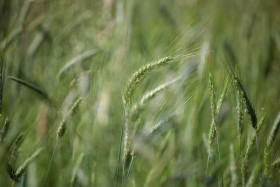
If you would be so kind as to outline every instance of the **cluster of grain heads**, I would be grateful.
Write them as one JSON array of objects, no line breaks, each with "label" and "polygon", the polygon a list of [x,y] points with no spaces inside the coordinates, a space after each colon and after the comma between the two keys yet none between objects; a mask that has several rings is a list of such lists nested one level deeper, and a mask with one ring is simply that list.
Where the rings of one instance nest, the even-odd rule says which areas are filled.
[{"label": "cluster of grain heads", "polygon": [[[173,61],[174,57],[169,56],[161,59],[152,63],[146,65],[142,67],[136,72],[131,76],[123,92],[124,115],[124,123],[122,129],[124,136],[123,141],[121,136],[120,151],[122,151],[122,143],[123,145],[124,154],[123,161],[123,179],[125,175],[125,171],[124,171],[126,167],[125,162],[126,164],[125,160],[127,160],[127,157],[130,157],[129,149],[130,140],[128,122],[129,124],[129,105],[131,98],[135,91],[137,87],[141,82],[146,75],[151,71],[155,69],[157,69]],[[117,167],[117,171],[116,175],[118,176],[118,171],[119,169]],[[120,162],[120,158],[119,156],[119,161],[117,162]]]},{"label": "cluster of grain heads", "polygon": [[272,128],[268,138],[266,144],[264,151],[264,157],[265,171],[264,173],[265,177],[270,178],[271,176],[271,162],[270,155],[273,142],[275,141],[276,135],[279,129],[280,125],[280,111],[275,120]]},{"label": "cluster of grain heads", "polygon": [[235,75],[233,79],[234,83],[236,89],[238,94],[237,94],[242,100],[246,108],[246,111],[250,118],[252,125],[253,128],[256,129],[257,129],[257,117],[254,109],[248,97],[244,88],[241,83],[241,82],[236,75]]},{"label": "cluster of grain heads", "polygon": [[[131,154],[130,148],[131,140],[130,142],[131,136],[129,130],[128,123],[129,125],[131,115],[130,106],[131,97],[132,97],[136,89],[147,74],[151,71],[159,68],[177,60],[184,57],[191,57],[197,54],[191,54],[189,55],[179,55],[174,57],[172,56],[165,57],[159,60],[146,65],[142,67],[136,72],[131,76],[123,92],[122,96],[124,108],[124,122],[121,131],[121,140],[120,144],[118,164],[116,174],[118,181],[118,175],[120,159],[121,152],[124,151],[123,162],[123,180],[125,177],[125,167],[127,169],[126,160],[130,160],[134,157]],[[145,104],[147,102],[152,99],[155,95],[168,86],[177,81],[175,80],[163,85],[158,87],[145,95],[140,102],[133,107],[132,116],[134,116],[132,120],[136,120],[141,109]],[[124,137],[122,137],[123,135],[124,133]]]}]

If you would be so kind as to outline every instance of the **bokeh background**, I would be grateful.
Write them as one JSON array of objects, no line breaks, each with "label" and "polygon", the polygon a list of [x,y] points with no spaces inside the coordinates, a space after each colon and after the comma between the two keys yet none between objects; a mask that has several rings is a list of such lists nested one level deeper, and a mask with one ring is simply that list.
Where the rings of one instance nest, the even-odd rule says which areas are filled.
[{"label": "bokeh background", "polygon": [[[249,162],[247,182],[255,174],[254,184],[260,186],[279,186],[279,163],[275,166],[270,179],[263,177],[264,168],[263,164],[264,148],[274,121],[280,109],[280,63],[280,1],[226,0],[79,0],[0,0],[0,44],[2,69],[1,76],[1,103],[0,186],[108,186],[117,185],[138,186],[239,186],[243,185],[241,167],[247,144],[254,132],[248,114],[244,116],[244,133],[239,139],[236,106],[236,93],[229,76],[234,73],[239,77],[256,112],[258,119],[265,115],[264,125],[258,137],[258,149],[254,146],[253,155]],[[191,55],[191,58],[183,58],[148,74],[136,90],[132,98],[131,105],[140,101],[144,94],[160,85],[179,77],[183,77],[160,93],[144,107],[139,118],[137,134],[131,136],[135,158],[131,166],[131,172],[125,184],[121,180],[121,174],[116,177],[121,131],[124,120],[122,93],[131,75],[142,66],[170,55]],[[218,159],[216,140],[214,144],[215,158],[207,165],[208,155],[203,136],[208,134],[212,119],[208,75],[210,71],[214,76],[215,95],[217,102],[228,80],[228,87],[225,98],[218,116],[220,127],[220,159]],[[40,147],[44,148],[37,157],[30,162],[18,182],[13,182],[8,165],[16,169]],[[272,146],[270,157],[272,164],[279,158],[279,132]],[[68,117],[65,134],[61,139],[57,140],[57,130],[61,121]],[[79,97],[83,97],[75,116],[67,117],[72,105]],[[150,135],[146,134],[160,123],[157,133]],[[8,130],[4,129],[6,119],[10,122]],[[13,146],[19,136],[21,137],[12,152]],[[130,123],[131,129],[137,129],[137,125]]]}]

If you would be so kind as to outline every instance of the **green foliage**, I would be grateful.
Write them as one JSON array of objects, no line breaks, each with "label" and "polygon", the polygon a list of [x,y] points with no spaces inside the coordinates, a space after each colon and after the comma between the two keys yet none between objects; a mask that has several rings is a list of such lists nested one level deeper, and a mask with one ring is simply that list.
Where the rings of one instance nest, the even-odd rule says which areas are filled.
[{"label": "green foliage", "polygon": [[279,133],[280,57],[280,4],[277,0],[259,2],[244,0],[231,1],[175,0],[85,0],[81,1],[67,0],[0,0],[0,186],[20,185],[25,186],[223,186],[279,186],[279,143],[280,137]]}]

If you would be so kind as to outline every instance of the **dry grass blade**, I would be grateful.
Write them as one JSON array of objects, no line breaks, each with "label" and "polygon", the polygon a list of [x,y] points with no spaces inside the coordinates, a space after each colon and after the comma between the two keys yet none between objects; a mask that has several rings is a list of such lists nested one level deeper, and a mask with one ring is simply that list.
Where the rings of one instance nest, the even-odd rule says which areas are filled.
[{"label": "dry grass blade", "polygon": [[57,76],[58,80],[60,78],[62,74],[74,65],[93,56],[94,55],[99,51],[95,49],[93,49],[88,51],[87,51],[82,54],[77,56],[65,64],[60,70]]},{"label": "dry grass blade", "polygon": [[18,77],[11,76],[7,76],[7,78],[16,82],[28,88],[38,94],[43,98],[49,101],[50,101],[50,100],[47,94],[38,87],[35,85],[25,80],[17,78]]}]

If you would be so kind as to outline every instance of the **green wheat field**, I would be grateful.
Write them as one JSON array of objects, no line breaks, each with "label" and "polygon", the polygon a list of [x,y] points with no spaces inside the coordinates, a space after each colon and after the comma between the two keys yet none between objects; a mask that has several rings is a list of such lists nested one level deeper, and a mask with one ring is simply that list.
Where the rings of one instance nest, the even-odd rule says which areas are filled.
[{"label": "green wheat field", "polygon": [[69,186],[172,187],[196,186],[233,187],[280,186],[280,2],[276,0],[258,1],[248,0],[57,0],[0,0],[0,186],[39,187]]}]

